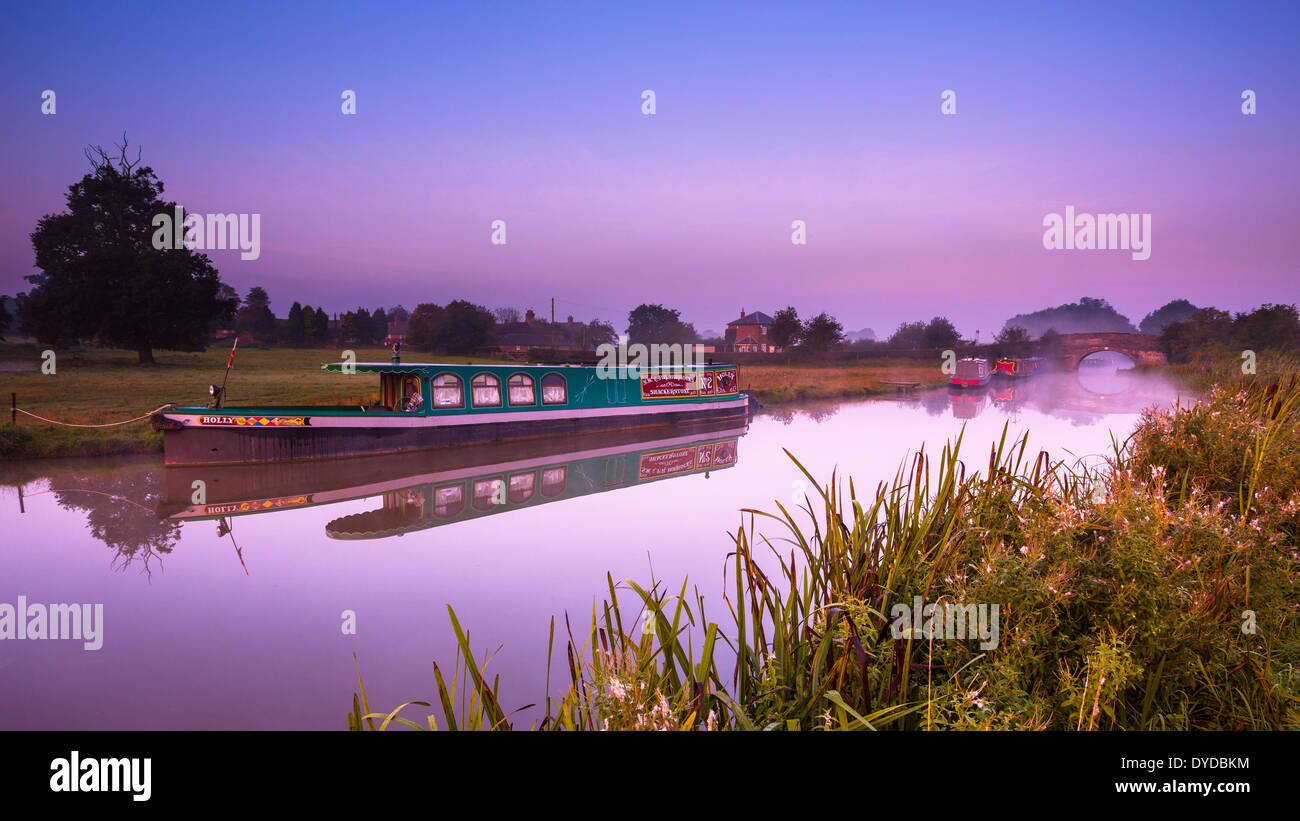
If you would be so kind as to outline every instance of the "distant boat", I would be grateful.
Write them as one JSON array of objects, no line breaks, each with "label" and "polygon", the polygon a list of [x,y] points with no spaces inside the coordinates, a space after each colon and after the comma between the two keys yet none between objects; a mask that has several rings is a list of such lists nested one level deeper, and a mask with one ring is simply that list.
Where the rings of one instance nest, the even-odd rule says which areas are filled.
[{"label": "distant boat", "polygon": [[639,369],[546,365],[464,365],[416,363],[326,363],[320,368],[328,372],[378,375],[379,402],[364,407],[322,406],[169,407],[151,416],[153,428],[164,431],[164,456],[166,465],[235,464],[322,459],[365,454],[389,454],[433,448],[635,428],[666,428],[691,422],[747,419],[749,397],[739,391],[738,368],[731,364]]},{"label": "distant boat", "polygon": [[987,385],[991,374],[987,360],[982,358],[964,358],[957,361],[956,370],[950,381],[953,386],[962,388],[971,387],[978,387]]},{"label": "distant boat", "polygon": [[992,372],[1014,378],[1036,374],[1043,369],[1046,360],[1040,357],[1031,357],[1027,358],[1007,358],[999,359]]}]

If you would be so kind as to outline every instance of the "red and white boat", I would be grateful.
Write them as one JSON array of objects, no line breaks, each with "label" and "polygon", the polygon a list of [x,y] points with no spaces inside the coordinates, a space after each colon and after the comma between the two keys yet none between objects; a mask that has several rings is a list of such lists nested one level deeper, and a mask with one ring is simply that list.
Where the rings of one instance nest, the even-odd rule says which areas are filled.
[{"label": "red and white boat", "polygon": [[962,388],[973,387],[979,387],[987,385],[991,375],[988,360],[981,358],[964,358],[957,361],[956,370],[950,381],[953,386]]}]

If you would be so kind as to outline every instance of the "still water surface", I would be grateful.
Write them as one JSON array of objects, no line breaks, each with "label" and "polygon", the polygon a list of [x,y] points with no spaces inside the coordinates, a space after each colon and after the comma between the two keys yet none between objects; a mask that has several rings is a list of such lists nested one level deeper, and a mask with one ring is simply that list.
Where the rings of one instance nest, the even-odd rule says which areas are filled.
[{"label": "still water surface", "polygon": [[[1132,430],[1143,407],[1174,402],[1178,391],[1158,377],[1128,373],[1105,364],[969,392],[941,390],[895,400],[828,403],[758,413],[747,427],[679,429],[670,435],[591,437],[522,448],[517,446],[274,468],[163,470],[156,458],[0,465],[0,603],[102,603],[103,647],[89,652],[80,641],[0,640],[0,729],[342,729],[356,687],[355,652],[373,708],[386,710],[411,699],[437,701],[431,662],[450,670],[456,649],[445,606],[452,604],[476,648],[500,648],[488,668],[500,677],[507,708],[543,701],[549,618],[569,612],[580,629],[605,590],[605,577],[667,580],[674,589],[688,576],[720,614],[723,566],[744,506],[775,511],[773,500],[790,501],[802,476],[781,449],[791,450],[816,477],[853,476],[860,490],[887,479],[922,445],[933,454],[965,428],[963,451],[970,469],[979,470],[1005,425],[1057,458],[1100,459]],[[207,484],[204,506],[190,499],[196,478]],[[356,635],[344,635],[342,613],[356,613]],[[568,673],[557,666],[551,679],[563,683]]]}]

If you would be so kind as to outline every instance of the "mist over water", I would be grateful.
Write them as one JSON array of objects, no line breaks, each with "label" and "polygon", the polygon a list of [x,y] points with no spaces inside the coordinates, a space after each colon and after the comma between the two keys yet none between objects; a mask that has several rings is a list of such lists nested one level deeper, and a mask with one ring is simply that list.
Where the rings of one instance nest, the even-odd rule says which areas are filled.
[{"label": "mist over water", "polygon": [[[103,647],[89,652],[76,641],[18,640],[0,642],[0,728],[156,729],[341,728],[357,682],[352,653],[360,660],[372,709],[388,710],[407,700],[436,698],[431,661],[450,669],[456,648],[445,605],[452,604],[478,650],[499,648],[487,671],[500,677],[508,709],[543,700],[549,620],[569,614],[578,631],[605,593],[605,577],[664,580],[675,592],[687,576],[721,619],[724,563],[745,506],[774,511],[814,491],[782,450],[787,448],[820,480],[853,478],[860,495],[868,495],[922,447],[933,455],[964,431],[963,455],[970,471],[981,470],[1006,425],[1009,438],[1028,433],[1030,454],[1045,448],[1056,458],[1100,460],[1133,429],[1144,407],[1171,404],[1180,392],[1164,378],[1121,368],[1122,361],[1107,356],[1103,364],[970,390],[942,389],[900,399],[821,403],[763,410],[744,429],[683,433],[624,442],[575,442],[566,450],[538,454],[501,448],[466,457],[452,470],[436,452],[395,461],[340,462],[316,469],[222,475],[206,512],[189,499],[189,476],[164,470],[155,458],[0,465],[0,602],[103,603]],[[478,489],[487,477],[505,477],[511,492],[507,504],[487,508]],[[345,609],[356,612],[356,636],[341,631]],[[555,667],[551,683],[564,681],[568,671]],[[760,521],[758,531],[783,535]]]}]

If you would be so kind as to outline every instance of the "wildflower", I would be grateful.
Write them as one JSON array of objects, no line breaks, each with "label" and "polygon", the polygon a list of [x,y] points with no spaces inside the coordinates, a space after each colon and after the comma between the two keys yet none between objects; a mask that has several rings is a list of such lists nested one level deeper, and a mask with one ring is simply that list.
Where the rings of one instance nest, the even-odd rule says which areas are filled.
[{"label": "wildflower", "polygon": [[617,700],[621,701],[625,699],[626,695],[626,689],[621,681],[617,677],[611,676],[609,680],[609,685],[610,694]]}]

